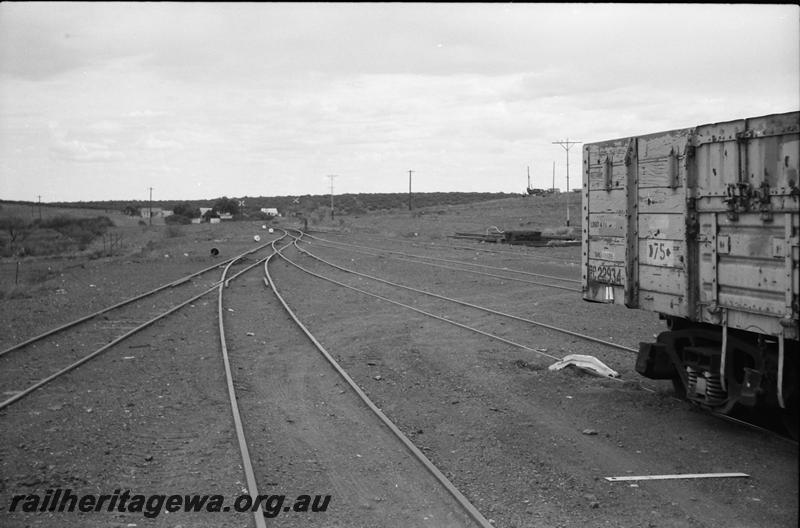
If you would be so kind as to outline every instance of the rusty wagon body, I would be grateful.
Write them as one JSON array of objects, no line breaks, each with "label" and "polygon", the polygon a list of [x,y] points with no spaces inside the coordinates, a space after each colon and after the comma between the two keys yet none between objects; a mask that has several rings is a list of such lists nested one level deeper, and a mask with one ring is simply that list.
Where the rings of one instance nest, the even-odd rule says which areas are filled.
[{"label": "rusty wagon body", "polygon": [[689,399],[716,410],[728,411],[736,404],[796,408],[798,355],[798,246],[800,199],[798,175],[800,111],[731,121],[588,144],[583,149],[583,205],[582,278],[584,300],[618,304],[659,313],[670,328],[653,343],[641,343],[636,371],[653,379],[672,379],[677,389]]}]

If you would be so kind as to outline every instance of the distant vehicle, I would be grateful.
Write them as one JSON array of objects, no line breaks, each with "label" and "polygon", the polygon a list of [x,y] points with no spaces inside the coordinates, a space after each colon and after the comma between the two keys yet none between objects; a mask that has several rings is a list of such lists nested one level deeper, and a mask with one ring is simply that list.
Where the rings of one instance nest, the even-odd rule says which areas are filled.
[{"label": "distant vehicle", "polygon": [[546,189],[532,188],[531,185],[530,169],[528,166],[528,182],[526,190],[527,193],[530,197],[531,195],[536,196],[543,195],[552,193],[553,189]]},{"label": "distant vehicle", "polygon": [[545,195],[554,194],[558,193],[558,189],[551,188],[549,189],[537,189],[527,188],[527,195],[533,195],[538,196]]},{"label": "distant vehicle", "polygon": [[798,183],[800,112],[789,112],[584,145],[583,243],[582,280],[584,300],[618,304],[659,313],[669,328],[652,343],[641,343],[635,370],[650,379],[671,379],[678,393],[696,404],[726,414],[736,406],[781,409],[793,435],[797,435],[799,343],[798,338],[798,285],[800,189]]}]

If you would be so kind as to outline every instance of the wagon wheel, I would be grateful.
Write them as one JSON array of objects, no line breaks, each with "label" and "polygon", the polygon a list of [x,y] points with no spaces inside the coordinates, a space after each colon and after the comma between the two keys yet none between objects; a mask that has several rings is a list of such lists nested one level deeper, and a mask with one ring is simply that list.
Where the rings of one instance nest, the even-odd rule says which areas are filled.
[{"label": "wagon wheel", "polygon": [[[707,405],[688,399],[686,390],[688,379],[684,369],[677,365],[682,365],[681,358],[683,349],[687,347],[694,347],[721,348],[722,342],[722,335],[716,332],[699,329],[682,329],[662,334],[658,340],[666,343],[678,371],[678,375],[671,380],[677,397],[689,400],[694,406],[723,414],[729,414],[735,406],[740,390],[741,384],[736,382],[732,388],[729,382],[734,376],[734,365],[732,361],[726,362],[726,385],[728,389],[728,397],[721,405]],[[735,339],[728,338],[728,356],[734,356],[738,350],[746,353],[744,344]]]}]

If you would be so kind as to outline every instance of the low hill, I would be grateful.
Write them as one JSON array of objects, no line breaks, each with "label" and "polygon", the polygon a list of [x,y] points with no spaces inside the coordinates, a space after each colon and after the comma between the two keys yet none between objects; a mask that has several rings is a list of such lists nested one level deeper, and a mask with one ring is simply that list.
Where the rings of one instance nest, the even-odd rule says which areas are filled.
[{"label": "low hill", "polygon": [[[334,207],[342,214],[361,214],[366,212],[397,209],[407,209],[409,197],[407,193],[359,193],[334,195]],[[297,195],[299,196],[253,197],[232,197],[231,199],[245,204],[243,212],[256,211],[262,208],[276,208],[284,215],[295,212],[308,214],[320,208],[330,206],[330,195]],[[433,206],[453,205],[516,197],[521,195],[512,193],[450,192],[438,192],[434,193],[412,193],[412,207],[416,209]],[[146,200],[112,200],[89,202],[58,202],[47,204],[51,207],[74,210],[86,210],[123,211],[126,207],[143,208],[151,204]],[[179,204],[187,204],[193,207],[213,207],[220,198],[195,200],[171,200],[153,201],[151,206],[166,209],[172,209]],[[35,203],[16,202],[17,204],[31,208],[38,207]]]}]

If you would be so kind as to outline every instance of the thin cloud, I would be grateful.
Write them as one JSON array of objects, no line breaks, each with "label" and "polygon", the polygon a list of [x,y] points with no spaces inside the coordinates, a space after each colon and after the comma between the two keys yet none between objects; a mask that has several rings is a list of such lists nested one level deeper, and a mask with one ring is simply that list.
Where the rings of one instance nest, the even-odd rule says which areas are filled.
[{"label": "thin cloud", "polygon": [[[326,193],[325,174],[336,173],[339,192],[403,192],[410,167],[419,172],[419,191],[475,190],[524,191],[526,165],[534,167],[533,177],[551,181],[552,161],[557,161],[558,186],[564,187],[564,152],[551,141],[568,137],[586,142],[800,108],[800,9],[792,5],[482,4],[96,3],[1,3],[0,8],[0,158],[14,181],[3,181],[2,195],[27,197],[33,188],[51,188],[63,200],[124,198],[126,193],[137,194],[157,181],[161,198]],[[571,171],[580,174],[580,155],[570,159]],[[58,134],[51,133],[49,121],[58,121]],[[59,184],[87,180],[97,185]]]},{"label": "thin cloud", "polygon": [[75,138],[73,134],[68,131],[61,128],[59,122],[51,122],[48,124],[50,133],[50,144],[49,148],[52,156],[57,159],[65,161],[84,162],[93,162],[116,161],[124,159],[124,153],[110,148],[109,144],[105,143],[96,142]]}]

